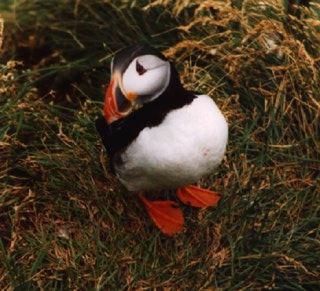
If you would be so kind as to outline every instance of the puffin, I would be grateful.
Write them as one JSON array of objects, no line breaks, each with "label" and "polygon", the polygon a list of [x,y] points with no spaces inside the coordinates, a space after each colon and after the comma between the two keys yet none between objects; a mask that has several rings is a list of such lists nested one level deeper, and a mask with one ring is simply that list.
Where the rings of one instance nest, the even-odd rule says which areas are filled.
[{"label": "puffin", "polygon": [[137,44],[125,48],[115,54],[111,62],[111,78],[106,90],[103,109],[103,113],[95,122],[97,131],[100,135],[108,157],[110,170],[127,190],[138,196],[154,224],[167,236],[172,236],[183,229],[184,217],[178,203],[172,200],[151,200],[147,198],[145,192],[174,190],[179,201],[187,205],[199,208],[205,208],[217,205],[221,197],[218,193],[195,185],[201,178],[212,173],[221,162],[225,154],[228,137],[228,125],[224,116],[212,98],[203,94],[196,94],[184,88],[174,64],[155,48],[144,44]]}]

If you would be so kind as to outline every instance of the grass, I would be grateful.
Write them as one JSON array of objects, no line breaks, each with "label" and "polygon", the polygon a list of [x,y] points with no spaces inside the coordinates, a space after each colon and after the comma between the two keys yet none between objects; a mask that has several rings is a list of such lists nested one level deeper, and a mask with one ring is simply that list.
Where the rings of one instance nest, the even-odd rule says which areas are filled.
[{"label": "grass", "polygon": [[[170,1],[166,0],[130,2],[39,0],[3,1],[0,7],[5,20],[4,41],[0,76],[0,286],[2,290],[53,289],[206,289],[238,290],[247,289],[318,290],[320,286],[320,186],[319,179],[320,13],[320,5],[312,1],[308,7],[293,1]],[[216,172],[199,183],[222,193],[223,199],[217,208],[200,211],[184,207],[186,226],[183,232],[173,238],[166,238],[151,224],[137,198],[127,193],[107,171],[108,161],[94,127],[94,120],[101,110],[103,93],[109,74],[109,65],[113,54],[122,47],[137,41],[147,42],[157,47],[176,63],[185,86],[211,95],[229,120],[230,136],[226,158]]]}]

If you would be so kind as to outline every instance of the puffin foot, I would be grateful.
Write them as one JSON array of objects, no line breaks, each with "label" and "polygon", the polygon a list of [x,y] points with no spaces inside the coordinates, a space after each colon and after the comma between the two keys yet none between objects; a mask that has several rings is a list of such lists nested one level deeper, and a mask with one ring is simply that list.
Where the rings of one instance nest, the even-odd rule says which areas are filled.
[{"label": "puffin foot", "polygon": [[176,203],[172,201],[150,201],[140,194],[139,193],[139,197],[145,206],[148,213],[150,217],[155,224],[164,234],[168,236],[172,236],[177,233],[181,231],[184,223],[184,218],[182,212]]},{"label": "puffin foot", "polygon": [[176,193],[178,197],[184,204],[194,206],[192,207],[205,208],[211,206],[216,206],[219,200],[220,200],[220,196],[218,193],[205,189],[191,185],[185,187],[177,189]]}]

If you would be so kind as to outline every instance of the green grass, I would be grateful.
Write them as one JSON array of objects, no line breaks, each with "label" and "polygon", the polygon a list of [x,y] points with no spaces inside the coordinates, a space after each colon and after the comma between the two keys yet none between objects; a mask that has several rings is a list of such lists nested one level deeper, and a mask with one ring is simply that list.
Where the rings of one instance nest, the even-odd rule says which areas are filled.
[{"label": "green grass", "polygon": [[[97,289],[108,290],[149,288],[238,290],[245,289],[318,290],[320,286],[320,182],[319,178],[320,102],[320,5],[313,1],[309,8],[286,1],[214,1],[138,1],[131,4],[119,1],[63,1],[17,0],[0,3],[5,20],[5,35],[0,76],[0,288],[4,290],[53,289]],[[226,157],[217,171],[199,183],[221,193],[222,200],[218,207],[201,211],[182,206],[186,220],[184,232],[172,238],[164,237],[152,224],[136,197],[127,193],[108,171],[108,161],[94,126],[94,120],[101,111],[104,89],[108,80],[110,59],[117,50],[136,41],[147,42],[157,47],[175,62],[186,87],[212,96],[229,120],[230,138]]]}]

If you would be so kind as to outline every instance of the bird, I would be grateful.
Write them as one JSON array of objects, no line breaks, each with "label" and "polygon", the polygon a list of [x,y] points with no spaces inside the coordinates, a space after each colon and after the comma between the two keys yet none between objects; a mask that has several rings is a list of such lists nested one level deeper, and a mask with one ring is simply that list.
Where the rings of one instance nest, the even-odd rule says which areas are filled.
[{"label": "bird", "polygon": [[204,208],[217,205],[221,196],[216,192],[193,185],[203,177],[212,173],[223,160],[226,150],[228,139],[228,122],[212,98],[207,95],[194,93],[184,88],[173,62],[169,60],[160,52],[152,46],[145,44],[134,44],[119,51],[115,54],[111,62],[111,78],[105,94],[103,112],[97,119],[95,124],[109,159],[109,167],[111,172],[130,193],[134,193],[139,197],[151,219],[164,235],[172,236],[182,231],[184,224],[184,216],[177,202],[170,200],[149,200],[144,193],[158,190],[165,191],[174,190],[178,200],[187,205],[199,208]]}]

